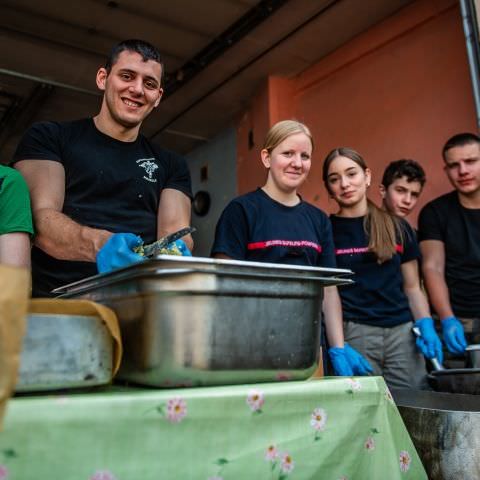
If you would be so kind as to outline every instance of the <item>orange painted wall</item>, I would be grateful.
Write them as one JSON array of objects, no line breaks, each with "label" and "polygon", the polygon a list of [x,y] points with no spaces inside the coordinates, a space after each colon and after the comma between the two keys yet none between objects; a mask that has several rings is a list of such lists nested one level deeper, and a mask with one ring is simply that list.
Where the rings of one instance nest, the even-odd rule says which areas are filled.
[{"label": "orange painted wall", "polygon": [[[321,180],[321,163],[327,152],[334,147],[351,146],[362,154],[373,171],[371,198],[379,203],[378,185],[386,163],[399,158],[414,158],[423,165],[427,173],[427,184],[418,206],[451,189],[442,170],[441,148],[447,138],[460,131],[476,131],[474,106],[464,39],[458,3],[452,0],[422,0],[413,3],[385,21],[359,36],[292,80],[269,78],[252,101],[251,108],[239,119],[237,130],[238,168],[238,192],[243,193],[263,184],[265,173],[258,158],[261,143],[270,125],[283,118],[295,118],[305,122],[312,129],[316,145],[311,173],[301,192],[305,199],[330,212],[335,210],[335,205],[329,201]],[[248,149],[248,133],[251,129],[255,142],[254,148]],[[416,224],[416,214],[409,220]]]}]

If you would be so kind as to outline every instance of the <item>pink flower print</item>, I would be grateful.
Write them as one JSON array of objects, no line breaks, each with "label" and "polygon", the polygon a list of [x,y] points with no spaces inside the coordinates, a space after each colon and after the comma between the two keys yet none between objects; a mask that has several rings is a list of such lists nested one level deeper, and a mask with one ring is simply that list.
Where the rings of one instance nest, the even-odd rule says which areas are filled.
[{"label": "pink flower print", "polygon": [[278,456],[278,452],[277,448],[273,445],[269,445],[265,452],[265,457],[264,457],[266,461],[272,461],[272,462],[276,461],[276,460]]},{"label": "pink flower print", "polygon": [[349,387],[352,391],[353,392],[361,390],[362,387],[360,381],[355,379],[349,378],[347,378],[346,381]]},{"label": "pink flower print", "polygon": [[7,480],[9,475],[9,472],[6,466],[2,465],[0,465],[0,480]]},{"label": "pink flower print", "polygon": [[109,471],[105,470],[101,470],[96,472],[90,478],[90,480],[116,480],[116,477]]},{"label": "pink flower print", "polygon": [[327,415],[324,409],[320,408],[315,408],[311,415],[310,425],[317,431],[321,431],[324,429],[327,419]]},{"label": "pink flower print", "polygon": [[260,413],[265,400],[264,398],[264,394],[260,391],[255,389],[253,389],[248,392],[247,399],[247,403],[252,411],[254,412],[258,412]]},{"label": "pink flower print", "polygon": [[292,376],[291,374],[284,372],[278,372],[276,375],[276,379],[279,381],[286,381],[291,380]]},{"label": "pink flower print", "polygon": [[367,437],[366,442],[365,440],[364,446],[367,451],[373,451],[375,448],[375,442],[373,438],[374,437]]},{"label": "pink flower print", "polygon": [[400,469],[403,472],[407,472],[410,468],[411,463],[411,459],[410,454],[406,451],[401,451],[399,455],[399,459]]},{"label": "pink flower print", "polygon": [[187,406],[185,401],[182,398],[176,397],[171,399],[167,403],[167,418],[170,422],[175,423],[180,423],[187,414]]},{"label": "pink flower print", "polygon": [[291,472],[294,468],[295,465],[291,456],[288,452],[285,452],[280,455],[281,464],[280,462],[280,467],[282,471],[282,472],[287,474]]},{"label": "pink flower print", "polygon": [[394,400],[392,395],[388,388],[385,391],[385,396],[386,400],[393,404],[394,404]]}]

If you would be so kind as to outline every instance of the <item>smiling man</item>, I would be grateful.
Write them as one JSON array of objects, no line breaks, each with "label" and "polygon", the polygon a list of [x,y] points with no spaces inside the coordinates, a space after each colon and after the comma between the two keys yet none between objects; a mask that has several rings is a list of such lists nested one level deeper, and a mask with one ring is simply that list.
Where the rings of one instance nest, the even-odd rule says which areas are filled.
[{"label": "smiling man", "polygon": [[[190,224],[191,189],[189,172],[184,159],[153,144],[139,132],[142,122],[159,105],[163,92],[162,85],[163,66],[158,49],[141,40],[127,40],[114,47],[105,65],[98,70],[96,77],[97,87],[104,93],[99,113],[95,117],[69,122],[44,122],[35,124],[26,132],[14,155],[15,166],[24,175],[30,190],[36,233],[32,256],[33,296],[49,296],[52,289],[94,274],[110,270],[143,259],[132,250],[143,241],[147,243]],[[180,244],[182,252],[189,253],[185,244]],[[190,249],[193,241],[188,237],[185,241]]]},{"label": "smiling man", "polygon": [[478,342],[480,330],[480,137],[471,133],[463,133],[454,136],[448,140],[443,149],[444,171],[455,190],[430,202],[422,209],[419,219],[419,239],[423,257],[422,266],[425,282],[431,302],[442,323],[443,336],[448,349],[452,354],[461,355],[466,347],[465,331],[470,341]]},{"label": "smiling man", "polygon": [[380,192],[383,199],[383,206],[387,211],[396,216],[403,218],[407,217],[414,209],[418,201],[426,180],[424,170],[416,161],[409,159],[402,159],[391,162],[385,169],[380,187]]}]

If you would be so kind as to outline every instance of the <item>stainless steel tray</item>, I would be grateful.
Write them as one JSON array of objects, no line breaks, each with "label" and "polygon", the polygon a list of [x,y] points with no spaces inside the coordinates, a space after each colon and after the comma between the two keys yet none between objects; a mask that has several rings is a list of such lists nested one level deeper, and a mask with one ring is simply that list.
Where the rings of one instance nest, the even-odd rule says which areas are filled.
[{"label": "stainless steel tray", "polygon": [[104,304],[114,309],[118,317],[124,345],[124,354],[118,378],[153,386],[214,385],[308,378],[317,369],[320,340],[320,308],[324,286],[351,283],[345,276],[352,273],[348,270],[329,269],[202,258],[159,256],[154,259],[109,273],[92,277],[56,290],[62,297],[84,298]]},{"label": "stainless steel tray", "polygon": [[27,328],[23,343],[20,361],[19,375],[15,390],[19,392],[31,392],[84,387],[108,384],[112,380],[113,341],[109,331],[98,317],[92,316],[53,314],[29,314],[27,318]]}]

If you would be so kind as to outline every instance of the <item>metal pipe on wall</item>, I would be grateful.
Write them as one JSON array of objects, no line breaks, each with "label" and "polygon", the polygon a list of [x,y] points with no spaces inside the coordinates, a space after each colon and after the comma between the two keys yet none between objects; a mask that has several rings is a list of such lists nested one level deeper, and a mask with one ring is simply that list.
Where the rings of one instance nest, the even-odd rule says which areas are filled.
[{"label": "metal pipe on wall", "polygon": [[475,6],[472,0],[460,0],[461,13],[463,26],[466,42],[467,53],[471,78],[476,114],[477,127],[480,131],[480,58],[479,39],[477,19],[475,10]]}]

